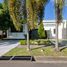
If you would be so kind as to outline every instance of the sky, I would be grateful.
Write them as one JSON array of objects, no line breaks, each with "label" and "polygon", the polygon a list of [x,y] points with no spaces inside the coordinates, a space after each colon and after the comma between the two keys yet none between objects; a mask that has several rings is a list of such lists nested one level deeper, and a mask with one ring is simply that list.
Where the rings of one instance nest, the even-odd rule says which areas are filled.
[{"label": "sky", "polygon": [[[44,19],[47,20],[51,20],[55,19],[55,11],[54,4],[54,0],[49,0],[49,4],[48,2],[47,4],[44,11]],[[67,0],[65,0],[65,5],[63,9],[62,16],[63,14],[63,19],[67,19],[67,7],[66,3],[67,5]]]},{"label": "sky", "polygon": [[[49,3],[47,3],[44,11],[44,19],[47,20],[51,20],[55,19],[55,13],[54,4],[54,0],[49,0]],[[67,19],[67,6],[66,4],[63,9],[62,16],[63,14],[63,19]],[[67,0],[65,0],[65,2],[67,5]],[[0,0],[0,2],[3,2],[3,0]]]},{"label": "sky", "polygon": [[0,0],[0,2],[3,2],[3,0]]}]

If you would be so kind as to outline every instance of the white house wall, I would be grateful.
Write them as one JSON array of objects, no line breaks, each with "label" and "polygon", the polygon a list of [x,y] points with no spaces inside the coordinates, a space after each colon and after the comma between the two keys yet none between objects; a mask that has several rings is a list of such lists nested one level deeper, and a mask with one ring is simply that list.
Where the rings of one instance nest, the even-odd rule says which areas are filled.
[{"label": "white house wall", "polygon": [[51,22],[47,21],[46,23],[46,20],[43,24],[44,26],[44,30],[46,30],[48,35],[47,34],[48,38],[53,39],[55,38],[54,30],[55,28],[55,23],[54,23],[50,21]]},{"label": "white house wall", "polygon": [[62,39],[62,35],[63,23],[60,23],[58,29],[58,38],[61,39]]},{"label": "white house wall", "polygon": [[[45,20],[43,21],[44,29],[45,30],[50,30],[49,34],[48,32],[49,38],[54,39],[56,36],[56,34],[54,34],[54,29],[56,29],[56,21],[54,20]],[[59,24],[58,31],[58,38],[61,39],[67,39],[67,24],[66,20],[63,20],[63,22]]]},{"label": "white house wall", "polygon": [[63,29],[62,37],[63,39],[67,39],[67,22],[63,24],[63,28],[62,31]]}]

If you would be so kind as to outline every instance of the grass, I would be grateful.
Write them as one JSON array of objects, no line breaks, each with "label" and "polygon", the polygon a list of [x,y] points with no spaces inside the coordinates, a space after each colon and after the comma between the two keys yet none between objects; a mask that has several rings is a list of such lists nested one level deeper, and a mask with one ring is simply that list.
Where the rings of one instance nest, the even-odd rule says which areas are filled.
[{"label": "grass", "polygon": [[4,56],[32,56],[30,55],[37,56],[42,56],[43,54],[42,52],[41,54],[41,49],[32,49],[31,51],[27,51],[27,49],[25,48],[19,48],[17,47],[13,49],[5,54]]},{"label": "grass", "polygon": [[42,52],[41,53],[41,48],[37,49],[35,49],[31,50],[31,55],[36,56],[44,56]]},{"label": "grass", "polygon": [[63,55],[66,56],[67,56],[67,48],[65,48],[62,52]]},{"label": "grass", "polygon": [[45,56],[61,56],[62,54],[62,52],[58,52],[54,51],[54,48],[50,47],[45,47],[47,48],[43,48],[43,52]]},{"label": "grass", "polygon": [[[67,56],[67,48],[66,48],[59,52],[54,51],[54,48],[52,47],[46,47],[35,49],[30,50],[32,51],[27,51],[26,48],[19,48],[17,47],[13,49],[4,55],[5,56],[32,56],[30,55],[35,56],[55,56],[53,57],[58,56]],[[43,52],[40,50],[43,49]]]},{"label": "grass", "polygon": [[54,48],[50,47],[45,47],[47,48],[43,48],[43,52],[45,56],[67,56],[67,48],[66,48],[59,52],[54,51]]},{"label": "grass", "polygon": [[30,52],[27,51],[26,48],[17,48],[17,47],[13,49],[5,54],[5,56],[30,56]]}]

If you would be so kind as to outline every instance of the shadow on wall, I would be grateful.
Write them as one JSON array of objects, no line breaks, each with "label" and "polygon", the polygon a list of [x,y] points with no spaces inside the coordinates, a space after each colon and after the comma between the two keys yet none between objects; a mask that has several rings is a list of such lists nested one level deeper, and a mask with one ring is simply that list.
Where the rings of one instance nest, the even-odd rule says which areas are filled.
[{"label": "shadow on wall", "polygon": [[62,36],[63,39],[67,39],[67,28],[62,30],[63,31]]}]

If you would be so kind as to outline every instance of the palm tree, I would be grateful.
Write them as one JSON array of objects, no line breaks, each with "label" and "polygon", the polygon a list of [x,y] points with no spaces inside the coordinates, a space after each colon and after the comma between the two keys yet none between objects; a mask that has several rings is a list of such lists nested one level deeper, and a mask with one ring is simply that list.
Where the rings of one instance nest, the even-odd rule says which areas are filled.
[{"label": "palm tree", "polygon": [[[26,10],[27,10],[27,22],[28,24],[27,25],[28,32],[29,32],[29,27],[30,29],[34,29],[35,28],[34,25],[35,25],[35,21],[37,20],[37,21],[40,20],[41,23],[43,19],[43,15],[44,15],[44,6],[48,0],[26,0]],[[29,33],[27,33],[27,44],[28,44],[28,50],[30,49],[30,45],[29,45]],[[35,6],[37,6],[35,7]],[[36,19],[35,19],[36,18]],[[44,30],[44,29],[43,29]]]},{"label": "palm tree", "polygon": [[19,10],[20,6],[20,0],[9,0],[8,3],[8,7],[10,15],[13,21],[14,27],[15,25],[16,30],[20,31],[21,26],[19,12],[20,14]]},{"label": "palm tree", "polygon": [[[24,6],[27,8],[24,9],[23,7],[24,12],[25,10],[24,14],[25,16],[24,17],[26,18],[27,22],[27,30],[28,28],[27,32],[28,30],[27,35],[27,49],[30,50],[29,39],[29,30],[32,29],[30,30],[34,29],[34,24],[36,19],[37,21],[40,20],[40,22],[41,22],[43,18],[43,16],[44,12],[43,14],[44,8],[44,4],[48,1],[46,0],[9,0],[8,2],[8,6],[11,18],[12,18],[13,22],[14,25],[17,30],[20,30],[21,25],[20,21],[20,17],[18,13],[20,12],[18,11],[20,7],[21,3],[19,2],[24,1],[26,1],[23,3],[27,4]],[[36,4],[36,9],[35,7]],[[18,18],[19,18],[19,19],[18,20]]]},{"label": "palm tree", "polygon": [[55,5],[56,17],[56,39],[55,50],[58,51],[59,51],[59,48],[58,45],[59,47],[58,40],[59,42],[58,37],[58,27],[60,22],[61,24],[62,20],[62,12],[63,8],[64,0],[55,0]]}]

